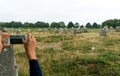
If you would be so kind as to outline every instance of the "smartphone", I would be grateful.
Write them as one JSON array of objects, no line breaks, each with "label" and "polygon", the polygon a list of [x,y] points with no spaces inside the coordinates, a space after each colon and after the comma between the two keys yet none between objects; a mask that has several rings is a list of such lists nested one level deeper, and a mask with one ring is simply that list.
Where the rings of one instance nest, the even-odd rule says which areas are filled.
[{"label": "smartphone", "polygon": [[23,44],[22,39],[27,39],[26,35],[11,35],[9,39],[9,43],[12,44]]}]

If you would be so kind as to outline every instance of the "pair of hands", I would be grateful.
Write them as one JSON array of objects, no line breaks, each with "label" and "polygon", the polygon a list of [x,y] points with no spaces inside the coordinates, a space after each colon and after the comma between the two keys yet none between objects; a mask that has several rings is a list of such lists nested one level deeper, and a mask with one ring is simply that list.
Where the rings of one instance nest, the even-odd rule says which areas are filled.
[{"label": "pair of hands", "polygon": [[[36,45],[36,41],[35,37],[28,33],[27,36],[27,40],[22,39],[24,40],[22,40],[25,48],[26,53],[29,59],[29,60],[36,59],[37,59],[36,56],[35,51]],[[14,45],[11,44],[5,44],[5,40],[11,35],[8,33],[0,33],[0,53],[1,53],[3,49]]]}]

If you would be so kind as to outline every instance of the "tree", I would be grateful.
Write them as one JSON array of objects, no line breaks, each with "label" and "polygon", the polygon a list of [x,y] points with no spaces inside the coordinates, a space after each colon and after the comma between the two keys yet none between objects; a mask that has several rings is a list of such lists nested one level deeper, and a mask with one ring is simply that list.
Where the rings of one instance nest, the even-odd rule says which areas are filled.
[{"label": "tree", "polygon": [[74,24],[71,22],[69,22],[67,27],[69,28],[74,27]]},{"label": "tree", "polygon": [[9,27],[10,28],[11,27],[10,23],[6,22],[1,22],[0,25],[2,27]]},{"label": "tree", "polygon": [[39,21],[35,23],[35,25],[36,27],[45,28],[49,27],[49,23],[41,22]]},{"label": "tree", "polygon": [[53,27],[56,28],[54,27],[59,28],[60,26],[60,24],[56,22],[52,22],[51,25],[51,27]]},{"label": "tree", "polygon": [[17,27],[22,27],[24,25],[20,22],[17,22],[13,21],[9,23],[10,25],[10,27],[19,28]]},{"label": "tree", "polygon": [[31,27],[31,23],[27,22],[25,22],[24,25],[25,28]]},{"label": "tree", "polygon": [[80,28],[83,28],[84,26],[85,25],[81,25]]},{"label": "tree", "polygon": [[87,23],[86,26],[87,28],[91,28],[93,26],[89,23]]},{"label": "tree", "polygon": [[107,26],[110,28],[110,27],[117,28],[115,27],[120,26],[120,19],[109,19],[111,20],[107,20],[102,23],[102,27]]},{"label": "tree", "polygon": [[59,22],[60,27],[63,28],[65,27],[65,23],[63,22]]},{"label": "tree", "polygon": [[45,27],[48,28],[49,27],[49,23],[45,23]]},{"label": "tree", "polygon": [[74,27],[77,28],[79,27],[79,23],[75,23]]},{"label": "tree", "polygon": [[97,22],[93,23],[92,27],[94,28],[98,28],[99,27],[97,23],[95,23]]}]

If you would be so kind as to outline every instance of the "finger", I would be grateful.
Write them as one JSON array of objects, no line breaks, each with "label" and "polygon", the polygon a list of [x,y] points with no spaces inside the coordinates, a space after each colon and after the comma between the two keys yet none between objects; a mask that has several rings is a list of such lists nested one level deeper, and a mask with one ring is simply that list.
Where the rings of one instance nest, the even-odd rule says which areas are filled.
[{"label": "finger", "polygon": [[32,39],[35,43],[36,42],[36,38],[33,36],[32,35]]},{"label": "finger", "polygon": [[0,33],[0,43],[2,39],[2,38]]},{"label": "finger", "polygon": [[2,40],[6,35],[7,33],[1,33]]},{"label": "finger", "polygon": [[7,33],[6,33],[2,35],[2,41],[4,41],[11,35]]},{"label": "finger", "polygon": [[4,32],[1,33],[2,37],[6,36],[6,35],[10,33],[4,33],[6,32],[2,33]]},{"label": "finger", "polygon": [[35,38],[33,37],[35,36],[31,36],[31,39]]},{"label": "finger", "polygon": [[5,48],[13,46],[13,44],[4,44],[4,47],[2,48]]},{"label": "finger", "polygon": [[26,50],[27,50],[27,39],[22,39],[22,41]]},{"label": "finger", "polygon": [[10,34],[6,34],[3,39],[5,40],[6,39],[10,36]]},{"label": "finger", "polygon": [[27,35],[28,37],[28,41],[31,40],[31,36],[29,32]]},{"label": "finger", "polygon": [[27,40],[26,39],[22,39],[23,44],[26,44],[27,42]]}]

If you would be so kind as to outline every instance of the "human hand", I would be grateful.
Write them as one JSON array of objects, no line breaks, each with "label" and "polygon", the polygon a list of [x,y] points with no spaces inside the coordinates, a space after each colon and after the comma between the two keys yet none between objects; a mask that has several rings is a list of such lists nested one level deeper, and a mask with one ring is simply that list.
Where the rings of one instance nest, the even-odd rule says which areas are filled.
[{"label": "human hand", "polygon": [[0,32],[0,54],[4,48],[12,46],[12,44],[6,44],[5,41],[10,35],[11,34],[7,33]]},{"label": "human hand", "polygon": [[30,61],[32,59],[37,59],[35,51],[36,45],[36,40],[34,36],[30,36],[32,35],[29,33],[27,35],[27,40],[24,39],[22,40],[25,48],[25,50]]}]

